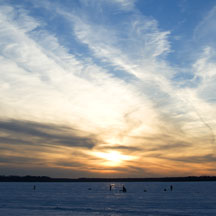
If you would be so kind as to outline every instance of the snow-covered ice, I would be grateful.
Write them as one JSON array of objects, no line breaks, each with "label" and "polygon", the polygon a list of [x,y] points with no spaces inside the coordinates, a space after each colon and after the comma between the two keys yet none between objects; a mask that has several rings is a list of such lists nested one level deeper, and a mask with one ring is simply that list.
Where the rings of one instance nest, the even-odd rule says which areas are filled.
[{"label": "snow-covered ice", "polygon": [[[116,216],[140,215],[147,216],[216,216],[216,182],[188,182],[162,183],[156,182],[146,183],[126,182],[128,183],[113,183],[113,189],[109,192],[109,187],[110,183],[0,183],[0,216],[70,216],[68,215],[81,216],[93,215]],[[127,189],[127,193],[120,192],[123,184]],[[170,185],[173,185],[173,191],[170,191]],[[36,190],[32,190],[34,185],[36,185]],[[163,191],[166,187],[167,191]]]}]

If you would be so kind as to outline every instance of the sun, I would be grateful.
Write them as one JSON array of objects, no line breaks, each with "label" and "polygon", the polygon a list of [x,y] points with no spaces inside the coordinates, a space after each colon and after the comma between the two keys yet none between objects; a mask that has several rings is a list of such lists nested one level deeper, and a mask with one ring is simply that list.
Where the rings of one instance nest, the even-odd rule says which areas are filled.
[{"label": "sun", "polygon": [[95,152],[95,154],[94,155],[104,160],[104,165],[111,166],[117,166],[124,162],[125,161],[130,160],[133,158],[130,156],[124,155],[117,151],[108,151],[106,152]]}]

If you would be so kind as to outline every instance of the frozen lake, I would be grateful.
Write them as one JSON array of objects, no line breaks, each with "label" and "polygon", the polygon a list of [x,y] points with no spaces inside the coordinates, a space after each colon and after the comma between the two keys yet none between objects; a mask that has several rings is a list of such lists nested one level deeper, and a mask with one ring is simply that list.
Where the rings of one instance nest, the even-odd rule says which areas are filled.
[{"label": "frozen lake", "polygon": [[[216,182],[195,182],[161,183],[157,182],[147,183],[146,182],[140,183],[129,182],[129,183],[113,183],[113,189],[109,192],[109,187],[110,183],[0,183],[0,216],[7,216],[67,216],[71,215],[78,216],[96,215],[115,216],[139,215],[148,216],[216,216]],[[119,191],[124,184],[127,189],[127,193],[123,193]],[[173,191],[170,191],[170,185],[173,185]],[[34,185],[36,185],[36,190],[32,190]],[[163,191],[166,187],[167,191]]]}]

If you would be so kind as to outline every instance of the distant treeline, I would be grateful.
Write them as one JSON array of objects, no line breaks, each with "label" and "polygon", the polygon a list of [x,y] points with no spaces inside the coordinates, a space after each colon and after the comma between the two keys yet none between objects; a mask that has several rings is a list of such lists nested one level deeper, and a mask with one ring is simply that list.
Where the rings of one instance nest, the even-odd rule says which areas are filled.
[{"label": "distant treeline", "polygon": [[198,176],[178,177],[173,177],[153,178],[79,178],[75,179],[65,178],[53,178],[45,176],[29,176],[31,175],[23,176],[6,176],[2,175],[1,177],[0,175],[0,182],[182,182],[201,181],[216,181],[216,176]]}]

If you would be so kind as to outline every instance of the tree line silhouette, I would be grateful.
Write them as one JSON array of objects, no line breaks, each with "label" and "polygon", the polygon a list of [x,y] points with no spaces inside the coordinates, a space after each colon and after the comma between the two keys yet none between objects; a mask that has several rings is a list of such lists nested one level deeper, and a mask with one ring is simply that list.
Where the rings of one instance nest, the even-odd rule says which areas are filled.
[{"label": "tree line silhouette", "polygon": [[171,177],[151,178],[78,178],[74,179],[70,178],[53,178],[46,176],[29,176],[31,175],[23,176],[13,176],[15,175],[8,176],[0,175],[0,182],[182,182],[201,181],[216,181],[216,176],[197,176],[177,177]]}]

